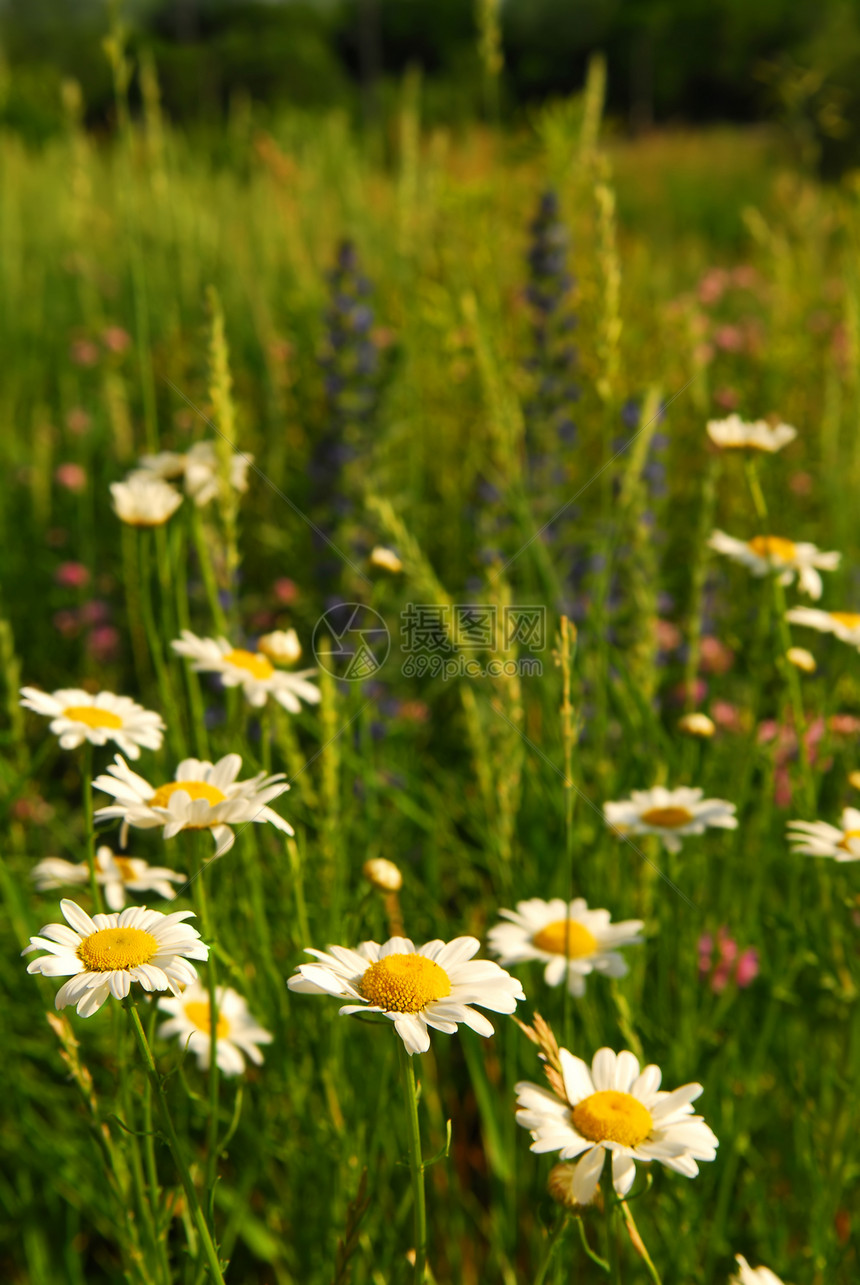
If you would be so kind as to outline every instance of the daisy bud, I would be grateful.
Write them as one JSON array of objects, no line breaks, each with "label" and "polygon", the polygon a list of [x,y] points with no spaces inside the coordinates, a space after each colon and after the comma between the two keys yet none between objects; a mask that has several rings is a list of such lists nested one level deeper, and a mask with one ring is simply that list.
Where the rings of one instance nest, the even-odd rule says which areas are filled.
[{"label": "daisy bud", "polygon": [[576,1166],[562,1162],[554,1166],[550,1171],[547,1182],[547,1190],[552,1199],[564,1208],[570,1210],[582,1208],[573,1195],[573,1180]]},{"label": "daisy bud", "polygon": [[379,891],[387,893],[393,893],[399,891],[402,886],[402,875],[398,867],[392,862],[384,858],[374,858],[365,862],[363,868],[363,874],[370,884]]},{"label": "daisy bud", "polygon": [[805,649],[797,647],[791,647],[786,653],[787,660],[794,666],[805,673],[811,674],[816,671],[817,665],[814,657],[811,652]]},{"label": "daisy bud", "polygon": [[703,738],[709,738],[715,734],[715,723],[705,714],[701,712],[693,712],[685,715],[679,720],[678,725],[679,730],[688,735]]},{"label": "daisy bud", "polygon": [[371,551],[370,558],[371,565],[395,574],[401,572],[403,564],[401,560],[393,550],[381,546],[377,546]]},{"label": "daisy bud", "polygon": [[302,648],[295,630],[290,629],[286,631],[278,630],[262,636],[258,641],[258,647],[260,651],[275,663],[285,665],[292,664],[298,661],[302,653]]}]

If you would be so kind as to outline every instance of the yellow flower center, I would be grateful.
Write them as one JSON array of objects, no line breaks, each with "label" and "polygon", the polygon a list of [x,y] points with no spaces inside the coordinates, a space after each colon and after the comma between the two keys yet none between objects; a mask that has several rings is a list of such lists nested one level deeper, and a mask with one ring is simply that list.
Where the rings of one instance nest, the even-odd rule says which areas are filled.
[{"label": "yellow flower center", "polygon": [[849,629],[855,629],[860,627],[860,614],[856,613],[836,611],[829,613],[833,620]]},{"label": "yellow flower center", "polygon": [[576,921],[567,918],[549,923],[534,935],[532,941],[535,947],[548,953],[565,955],[569,958],[581,958],[594,954],[597,949],[597,940],[588,929]]},{"label": "yellow flower center", "polygon": [[148,801],[150,806],[165,808],[169,807],[169,801],[173,794],[179,791],[187,793],[192,801],[204,799],[212,806],[224,801],[226,797],[220,790],[206,782],[194,781],[176,781],[164,784],[157,788],[152,798]]},{"label": "yellow flower center", "polygon": [[274,668],[266,656],[243,649],[233,649],[223,657],[223,661],[239,668],[246,670],[254,679],[265,680],[271,677],[275,672]]},{"label": "yellow flower center", "polygon": [[133,867],[132,859],[118,856],[114,856],[114,863],[118,868],[122,879],[125,883],[136,878]]},{"label": "yellow flower center", "polygon": [[856,840],[860,839],[860,829],[852,829],[843,833],[842,837],[836,846],[845,851],[852,851],[850,845],[852,840]]},{"label": "yellow flower center", "polygon": [[[210,1005],[208,1001],[190,1001],[184,1005],[185,1016],[195,1026],[207,1035],[211,1035]],[[217,1039],[224,1039],[228,1037],[230,1029],[229,1021],[219,1009],[216,1026]]]},{"label": "yellow flower center", "polygon": [[778,536],[757,536],[748,542],[748,546],[753,553],[766,560],[786,564],[794,561],[796,554],[796,546],[792,541]]},{"label": "yellow flower center", "polygon": [[611,1090],[603,1090],[590,1095],[573,1108],[572,1117],[574,1126],[583,1137],[594,1142],[613,1141],[627,1147],[636,1148],[650,1136],[653,1126],[651,1114],[640,1101],[628,1093]]},{"label": "yellow flower center", "polygon": [[359,987],[363,997],[386,1012],[405,1013],[417,1013],[432,1003],[451,995],[451,986],[448,974],[437,963],[421,955],[403,954],[391,954],[368,967],[361,979]]},{"label": "yellow flower center", "polygon": [[113,712],[94,706],[72,706],[63,709],[63,716],[73,721],[82,723],[92,728],[102,728],[119,729],[123,727],[122,719]]},{"label": "yellow flower center", "polygon": [[641,821],[647,825],[660,828],[669,829],[678,828],[688,824],[694,819],[693,814],[688,809],[678,806],[667,806],[648,809],[641,814]]},{"label": "yellow flower center", "polygon": [[78,957],[89,972],[105,972],[136,967],[149,962],[158,951],[159,943],[153,935],[141,929],[132,927],[116,927],[97,931],[84,938],[77,950]]}]

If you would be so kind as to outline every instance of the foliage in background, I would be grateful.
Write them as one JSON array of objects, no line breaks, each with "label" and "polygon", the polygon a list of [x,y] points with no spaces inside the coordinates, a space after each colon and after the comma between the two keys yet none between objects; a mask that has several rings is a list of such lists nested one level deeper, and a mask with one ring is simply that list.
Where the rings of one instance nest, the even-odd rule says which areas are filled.
[{"label": "foliage in background", "polygon": [[[778,532],[843,551],[842,569],[828,578],[828,605],[857,610],[860,301],[854,188],[825,190],[786,166],[762,136],[719,131],[599,148],[587,99],[543,109],[530,136],[423,129],[418,78],[401,85],[389,166],[337,115],[273,114],[266,128],[236,100],[211,147],[164,122],[156,78],[143,69],[139,125],[120,109],[118,136],[100,141],[82,127],[88,101],[68,84],[63,129],[35,152],[11,129],[0,136],[0,458],[3,894],[4,1129],[0,1130],[0,1266],[5,1281],[99,1285],[120,1279],[122,1231],[105,1181],[100,1138],[129,1155],[145,1130],[143,1074],[105,1015],[48,1026],[55,985],[26,975],[17,950],[56,913],[54,895],[34,895],[29,873],[42,856],[82,857],[81,767],[17,706],[18,683],[88,684],[131,693],[170,716],[173,737],[215,757],[239,749],[248,775],[271,763],[294,781],[281,806],[298,831],[294,844],[254,826],[204,876],[216,927],[218,980],[239,989],[274,1040],[242,1088],[224,1088],[219,1125],[228,1138],[213,1199],[219,1240],[235,1282],[325,1285],[348,1268],[356,1285],[405,1280],[410,1208],[393,1044],[285,986],[306,945],[387,936],[384,904],[360,874],[367,857],[389,856],[403,868],[402,916],[415,940],[485,933],[501,907],[528,896],[567,896],[569,842],[578,895],[648,926],[624,982],[595,979],[567,1016],[575,1052],[639,1045],[672,1085],[700,1079],[703,1111],[721,1141],[719,1157],[694,1183],[661,1173],[635,1215],[666,1285],[723,1285],[737,1250],[799,1285],[857,1280],[858,969],[855,868],[789,856],[783,831],[804,787],[764,584],[705,558],[706,519],[744,537],[757,525],[739,459],[714,472],[703,423],[734,409],[797,424],[800,438],[761,473]],[[368,683],[322,682],[322,708],[266,723],[206,680],[197,685],[167,647],[179,625],[212,633],[222,612],[238,646],[272,628],[295,627],[306,650],[324,605],[307,524],[314,453],[331,426],[331,267],[347,239],[373,286],[372,341],[393,358],[363,429],[360,467],[347,460],[366,530],[399,553],[403,574],[345,567],[342,590],[381,612],[395,633],[408,603],[542,603],[549,609],[543,677],[445,681],[401,674],[399,653]],[[429,1170],[430,1260],[440,1283],[533,1280],[556,1215],[544,1190],[549,1162],[530,1154],[513,1117],[513,1084],[538,1077],[534,1051],[513,1023],[498,1021],[494,1040],[436,1037],[420,1068],[426,1153],[442,1152],[452,1120],[451,1157]],[[135,650],[143,608],[107,490],[144,452],[208,439],[226,421],[260,468],[236,511],[220,504],[200,527],[187,500],[151,562],[161,648]],[[534,211],[550,185],[567,235],[578,346],[576,439],[556,438],[551,495],[530,489],[523,434],[533,393],[534,315],[528,292]],[[694,784],[738,804],[739,831],[692,840],[666,868],[683,900],[602,824],[601,804],[653,783]],[[802,682],[816,814],[831,818],[850,800],[860,704],[856,653],[833,639],[815,640],[820,671]],[[175,1046],[156,1045],[196,1177],[206,1172],[206,1081]],[[752,985],[713,987],[700,963],[703,939],[726,940],[758,950],[762,972]],[[188,1216],[169,1157],[159,1142],[156,1159],[178,1280],[195,1276],[184,1255]],[[508,517],[506,560],[485,557],[477,504],[486,481]],[[544,513],[575,505],[577,579],[563,581],[570,549],[540,531]],[[691,691],[719,726],[711,743],[681,739],[676,726]],[[562,1030],[565,1002],[531,967],[520,971],[530,1001]],[[575,663],[551,664],[562,606],[581,617]],[[132,852],[184,868],[186,848],[138,833]],[[121,90],[129,67],[115,46],[112,71]],[[153,762],[168,781],[176,761],[166,748]],[[577,1249],[571,1236],[556,1261],[566,1272]],[[225,575],[212,589],[206,550]],[[652,434],[625,447],[637,422]]]},{"label": "foliage in background", "polygon": [[[752,7],[744,0],[691,3],[687,0],[507,0],[489,5],[481,0],[299,0],[275,4],[258,0],[135,0],[121,10],[136,50],[146,50],[157,68],[165,110],[176,122],[221,122],[236,103],[253,103],[265,116],[288,103],[315,112],[340,107],[378,139],[374,126],[396,118],[399,81],[410,68],[424,78],[423,115],[428,124],[462,125],[481,117],[518,122],[537,103],[570,94],[582,81],[591,52],[601,49],[609,61],[608,106],[611,116],[637,132],[664,123],[772,120],[788,133],[800,162],[833,175],[859,163],[857,82],[860,69],[860,26],[856,7],[846,0],[773,0]],[[98,48],[110,22],[108,0],[86,0],[71,7],[60,0],[6,0],[0,7],[0,119],[34,142],[61,129],[60,90],[63,79],[73,77],[83,86],[89,124],[101,130],[114,124],[112,86]]]}]

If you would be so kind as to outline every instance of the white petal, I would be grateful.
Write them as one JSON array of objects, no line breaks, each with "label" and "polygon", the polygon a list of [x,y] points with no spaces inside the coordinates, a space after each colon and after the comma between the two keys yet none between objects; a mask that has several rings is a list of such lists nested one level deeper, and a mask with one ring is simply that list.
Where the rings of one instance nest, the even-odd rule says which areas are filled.
[{"label": "white petal", "polygon": [[572,1194],[577,1203],[584,1205],[592,1201],[596,1192],[605,1160],[605,1149],[600,1146],[596,1146],[576,1163],[572,1188]]},{"label": "white petal", "polygon": [[612,1158],[612,1172],[614,1189],[619,1197],[625,1197],[632,1186],[635,1176],[635,1163],[630,1156],[616,1152]]},{"label": "white petal", "polygon": [[394,1023],[397,1033],[402,1039],[407,1050],[410,1054],[423,1053],[429,1049],[430,1043],[429,1032],[426,1025],[416,1013],[406,1015],[397,1015],[394,1019]]}]

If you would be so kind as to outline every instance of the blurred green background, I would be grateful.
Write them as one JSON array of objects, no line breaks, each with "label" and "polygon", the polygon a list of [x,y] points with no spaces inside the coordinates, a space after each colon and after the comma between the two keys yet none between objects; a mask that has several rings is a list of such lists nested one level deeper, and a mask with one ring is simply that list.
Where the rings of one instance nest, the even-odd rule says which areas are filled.
[{"label": "blurred green background", "polygon": [[[515,124],[548,97],[569,95],[581,85],[589,53],[602,49],[609,65],[608,107],[617,125],[638,132],[654,124],[773,121],[785,128],[799,160],[832,175],[858,163],[859,6],[844,0],[603,0],[399,0],[134,0],[121,7],[94,0],[4,0],[0,5],[0,120],[36,142],[63,128],[59,88],[68,76],[80,82],[91,127],[109,130],[113,119],[113,90],[99,41],[116,13],[129,28],[132,54],[148,50],[154,58],[167,114],[180,122],[218,122],[236,100],[251,101],[262,114],[290,103],[312,110],[339,107],[367,126],[391,115],[404,71],[420,68],[425,84],[425,123],[459,124],[485,115]],[[497,9],[504,73],[492,94],[487,91],[478,35]]]}]

